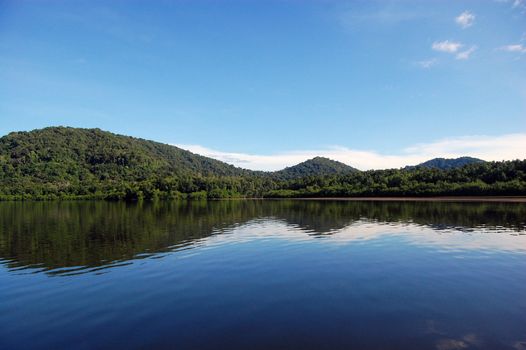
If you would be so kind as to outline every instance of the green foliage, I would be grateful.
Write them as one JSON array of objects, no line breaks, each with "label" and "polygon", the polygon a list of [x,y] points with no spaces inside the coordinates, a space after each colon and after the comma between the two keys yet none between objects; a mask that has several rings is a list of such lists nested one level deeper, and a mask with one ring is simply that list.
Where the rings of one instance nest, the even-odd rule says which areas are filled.
[{"label": "green foliage", "polygon": [[421,168],[440,169],[445,170],[462,167],[470,164],[479,163],[483,163],[483,160],[471,157],[461,157],[452,159],[440,158],[435,158],[422,163],[417,165],[413,167],[406,167],[409,168]]},{"label": "green foliage", "polygon": [[507,195],[526,195],[526,161],[514,161],[475,163],[463,167],[446,170],[423,168],[417,168],[410,170],[396,169],[356,172],[346,175],[325,176],[319,177],[307,177],[288,181],[280,184],[279,190],[269,192],[269,196],[276,197],[341,197],[364,196],[428,196]]},{"label": "green foliage", "polygon": [[[480,195],[526,195],[526,161],[481,162],[468,158],[458,160],[468,164],[459,168],[459,163],[447,170],[424,166],[402,169],[395,169],[361,172],[342,163],[319,157],[276,172],[260,172],[245,170],[165,144],[114,134],[96,129],[81,129],[61,127],[54,127],[28,132],[16,132],[0,138],[0,200],[93,199],[122,200],[133,201],[167,199],[205,199],[275,197],[283,198],[306,197],[397,196]],[[437,160],[442,167],[444,161],[451,165],[451,160]]]},{"label": "green foliage", "polygon": [[197,192],[193,192],[188,195],[188,198],[194,200],[206,200],[207,198],[207,192],[205,191],[199,191]]},{"label": "green foliage", "polygon": [[322,157],[316,157],[301,163],[294,166],[288,167],[273,174],[275,178],[282,179],[291,179],[309,176],[317,176],[321,174],[325,175],[346,174],[359,171],[343,163]]}]

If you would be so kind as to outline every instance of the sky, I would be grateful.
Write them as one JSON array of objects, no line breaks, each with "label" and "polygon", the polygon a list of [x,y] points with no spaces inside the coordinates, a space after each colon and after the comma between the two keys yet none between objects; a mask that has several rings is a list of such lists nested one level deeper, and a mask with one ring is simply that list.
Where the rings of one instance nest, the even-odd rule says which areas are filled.
[{"label": "sky", "polygon": [[171,144],[245,168],[274,171],[316,156],[326,156],[363,170],[402,167],[436,157],[474,156],[487,160],[526,159],[526,0],[519,0],[277,1],[193,1],[0,0],[0,134],[60,125],[101,129]]}]

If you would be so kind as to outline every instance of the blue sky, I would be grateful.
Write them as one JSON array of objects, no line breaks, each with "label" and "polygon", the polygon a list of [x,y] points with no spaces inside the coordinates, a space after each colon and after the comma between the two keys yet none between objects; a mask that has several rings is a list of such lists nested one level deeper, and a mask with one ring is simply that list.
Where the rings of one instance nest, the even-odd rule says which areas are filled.
[{"label": "blue sky", "polygon": [[0,1],[0,134],[57,125],[99,128],[119,133],[170,143],[241,166],[260,169],[276,169],[318,154],[334,158],[363,169],[403,166],[434,156],[455,156],[467,153],[490,160],[525,158],[526,142],[526,0],[450,1],[163,1]]}]

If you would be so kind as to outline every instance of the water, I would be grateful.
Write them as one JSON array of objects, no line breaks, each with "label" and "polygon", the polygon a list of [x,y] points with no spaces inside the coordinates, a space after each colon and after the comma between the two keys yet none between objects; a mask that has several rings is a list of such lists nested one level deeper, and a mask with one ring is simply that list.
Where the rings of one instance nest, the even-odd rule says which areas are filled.
[{"label": "water", "polygon": [[133,204],[100,202],[0,203],[0,349],[176,348],[181,349],[481,349],[526,349],[526,205],[518,203],[444,203],[312,201],[221,201],[211,202]]}]

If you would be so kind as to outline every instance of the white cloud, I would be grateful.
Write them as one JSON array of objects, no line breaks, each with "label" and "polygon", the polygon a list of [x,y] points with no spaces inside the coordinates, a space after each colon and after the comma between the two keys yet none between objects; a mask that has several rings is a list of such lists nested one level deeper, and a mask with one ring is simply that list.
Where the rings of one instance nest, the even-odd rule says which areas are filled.
[{"label": "white cloud", "polygon": [[456,53],[459,49],[463,47],[463,44],[459,42],[449,41],[450,40],[447,40],[439,42],[434,42],[432,45],[432,49],[436,51],[450,53]]},{"label": "white cloud", "polygon": [[517,133],[498,136],[469,136],[454,138],[449,138],[426,144],[420,144],[407,148],[405,151],[410,154],[422,154],[427,156],[452,158],[463,155],[467,155],[480,158],[486,160],[501,160],[522,159],[526,158],[526,133]]},{"label": "white cloud", "polygon": [[487,160],[501,160],[522,159],[526,158],[526,133],[518,133],[499,136],[470,136],[445,139],[434,142],[414,145],[401,151],[397,154],[382,154],[378,152],[367,150],[357,150],[339,146],[335,146],[323,149],[294,151],[274,154],[262,155],[220,151],[211,149],[198,145],[175,145],[181,148],[206,156],[220,160],[241,167],[256,170],[278,170],[288,166],[291,166],[316,156],[321,156],[340,161],[362,170],[374,169],[397,168],[409,165],[414,165],[435,157],[454,158],[467,155]]},{"label": "white cloud", "polygon": [[463,51],[459,51],[465,46],[462,43],[453,41],[446,40],[439,42],[434,42],[432,45],[432,49],[436,51],[443,52],[451,54],[456,54],[455,58],[459,60],[465,60],[469,59],[471,55],[477,48],[474,44],[470,48]]},{"label": "white cloud", "polygon": [[455,22],[465,29],[473,25],[476,17],[474,14],[468,11],[464,11],[464,12],[459,15],[459,16],[455,18]]},{"label": "white cloud", "polygon": [[465,60],[469,59],[470,55],[478,48],[475,46],[471,46],[469,49],[458,53],[456,56],[456,59],[461,60]]},{"label": "white cloud", "polygon": [[429,59],[415,62],[416,64],[422,68],[426,69],[430,68],[434,66],[438,63],[438,60],[435,58],[431,58],[433,59]]},{"label": "white cloud", "polygon": [[526,0],[495,0],[496,2],[505,3],[511,3],[511,7],[515,9],[519,9],[520,11],[524,11],[526,8]]},{"label": "white cloud", "polygon": [[517,8],[517,7],[521,7],[525,6],[525,0],[513,0],[512,7]]},{"label": "white cloud", "polygon": [[509,52],[520,53],[526,53],[526,46],[525,46],[521,44],[510,44],[512,45],[507,45],[500,48],[501,50]]}]

